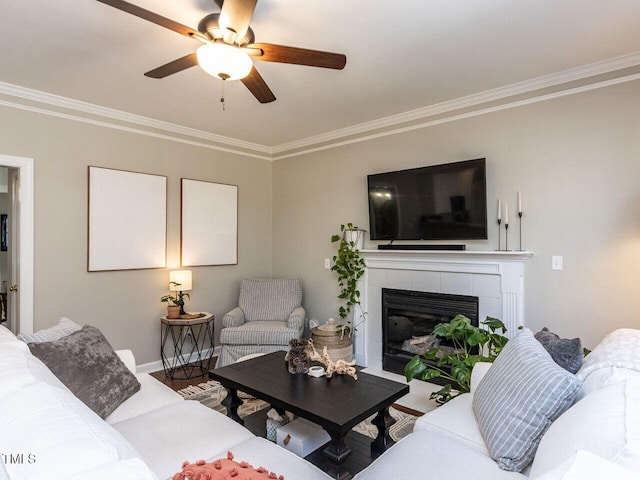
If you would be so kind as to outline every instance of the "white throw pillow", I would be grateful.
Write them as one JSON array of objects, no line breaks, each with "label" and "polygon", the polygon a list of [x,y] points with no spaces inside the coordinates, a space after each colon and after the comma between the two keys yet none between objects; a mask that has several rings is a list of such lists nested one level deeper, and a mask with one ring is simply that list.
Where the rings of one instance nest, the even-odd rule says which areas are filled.
[{"label": "white throw pillow", "polygon": [[640,372],[629,368],[613,366],[607,366],[594,371],[587,376],[584,380],[581,388],[576,396],[575,401],[578,401],[585,397],[591,393],[611,384],[622,382],[628,378],[636,378],[640,381]]},{"label": "white throw pillow", "polygon": [[480,382],[474,394],[473,405],[481,432],[491,456],[503,470],[520,472],[533,460],[540,439],[551,423],[563,413],[571,404],[581,384],[577,377],[556,364],[549,354],[528,329],[524,329],[508,342],[489,370]]},{"label": "white throw pillow", "polygon": [[640,472],[640,380],[628,379],[622,382],[610,385],[593,392],[575,404],[554,422],[542,439],[532,466],[531,476],[534,478],[555,468],[574,454],[579,449],[589,451],[628,470]]}]

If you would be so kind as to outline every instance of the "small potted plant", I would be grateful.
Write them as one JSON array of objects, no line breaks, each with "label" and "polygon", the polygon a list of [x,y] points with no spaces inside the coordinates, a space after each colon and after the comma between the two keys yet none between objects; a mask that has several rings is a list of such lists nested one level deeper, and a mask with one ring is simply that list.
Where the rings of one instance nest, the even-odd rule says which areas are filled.
[{"label": "small potted plant", "polygon": [[[169,294],[162,297],[160,301],[168,303],[167,308],[167,318],[180,318],[180,316],[184,311],[184,305],[185,301],[184,298],[190,298],[189,294],[182,291],[178,291],[176,296]],[[182,285],[177,282],[170,282],[170,284],[177,288]]]}]

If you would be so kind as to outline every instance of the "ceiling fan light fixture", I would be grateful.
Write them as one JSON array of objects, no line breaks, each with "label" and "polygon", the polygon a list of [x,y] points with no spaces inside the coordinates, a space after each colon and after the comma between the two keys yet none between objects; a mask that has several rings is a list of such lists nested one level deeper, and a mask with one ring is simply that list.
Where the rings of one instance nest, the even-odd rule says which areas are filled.
[{"label": "ceiling fan light fixture", "polygon": [[240,48],[224,43],[209,43],[199,47],[196,53],[199,65],[206,72],[211,75],[222,79],[233,80],[241,79],[247,76],[253,67],[253,63],[250,57],[243,52]]}]

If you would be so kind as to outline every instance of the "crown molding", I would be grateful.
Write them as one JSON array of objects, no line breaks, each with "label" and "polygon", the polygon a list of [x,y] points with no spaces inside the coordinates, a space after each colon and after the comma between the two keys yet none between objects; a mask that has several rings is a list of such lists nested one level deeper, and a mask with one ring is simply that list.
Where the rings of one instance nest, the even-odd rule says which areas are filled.
[{"label": "crown molding", "polygon": [[419,123],[415,123],[407,126],[390,127],[383,131],[365,135],[349,138],[341,141],[337,140],[330,143],[319,145],[313,145],[305,149],[273,156],[273,161],[299,156],[310,153],[367,141],[429,127],[495,112],[562,97],[631,81],[640,80],[640,72],[622,77],[578,87],[563,90],[551,94],[539,95],[525,99],[482,108],[476,108],[471,111],[458,114],[451,113],[443,117],[431,120],[427,119]]},{"label": "crown molding", "polygon": [[[35,102],[38,106],[25,103],[6,101],[0,101],[0,104],[44,114],[109,127],[140,134],[147,135],[232,153],[270,160],[272,155],[272,147],[244,141],[142,116],[48,93],[6,83],[0,81],[0,95],[4,95],[28,102]],[[83,115],[100,118],[98,120]]]},{"label": "crown molding", "polygon": [[[348,127],[341,129],[283,144],[273,147],[274,160],[302,154],[327,148],[333,145],[362,141],[356,138],[346,142],[340,141],[348,137],[358,137],[367,134],[367,139],[376,138],[370,133],[379,130],[392,129],[397,132],[400,125],[481,105],[585,79],[640,65],[640,51],[635,53],[580,67],[540,77],[444,102]],[[386,136],[391,132],[381,132],[379,136]],[[514,102],[514,107],[521,102]]]},{"label": "crown molding", "polygon": [[[149,136],[249,157],[272,161],[298,156],[309,153],[405,132],[434,125],[550,99],[638,79],[638,72],[625,72],[624,70],[640,66],[640,51],[631,54],[490,90],[344,128],[271,147],[203,131],[134,114],[6,83],[0,83],[0,105]],[[615,72],[621,72],[616,78],[597,78]],[[587,81],[587,85],[574,85],[580,81]],[[553,87],[557,91],[549,92]]]}]

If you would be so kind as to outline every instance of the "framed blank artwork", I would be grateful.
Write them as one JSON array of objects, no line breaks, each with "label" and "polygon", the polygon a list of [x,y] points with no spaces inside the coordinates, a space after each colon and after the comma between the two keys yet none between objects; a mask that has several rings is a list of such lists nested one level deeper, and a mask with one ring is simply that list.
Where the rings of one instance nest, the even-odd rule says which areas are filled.
[{"label": "framed blank artwork", "polygon": [[136,269],[166,268],[167,178],[163,176],[89,166],[88,195],[89,200],[88,215],[88,271],[102,271]]},{"label": "framed blank artwork", "polygon": [[237,254],[238,228],[238,186],[182,178],[181,183],[181,266],[233,265],[238,263]]}]

